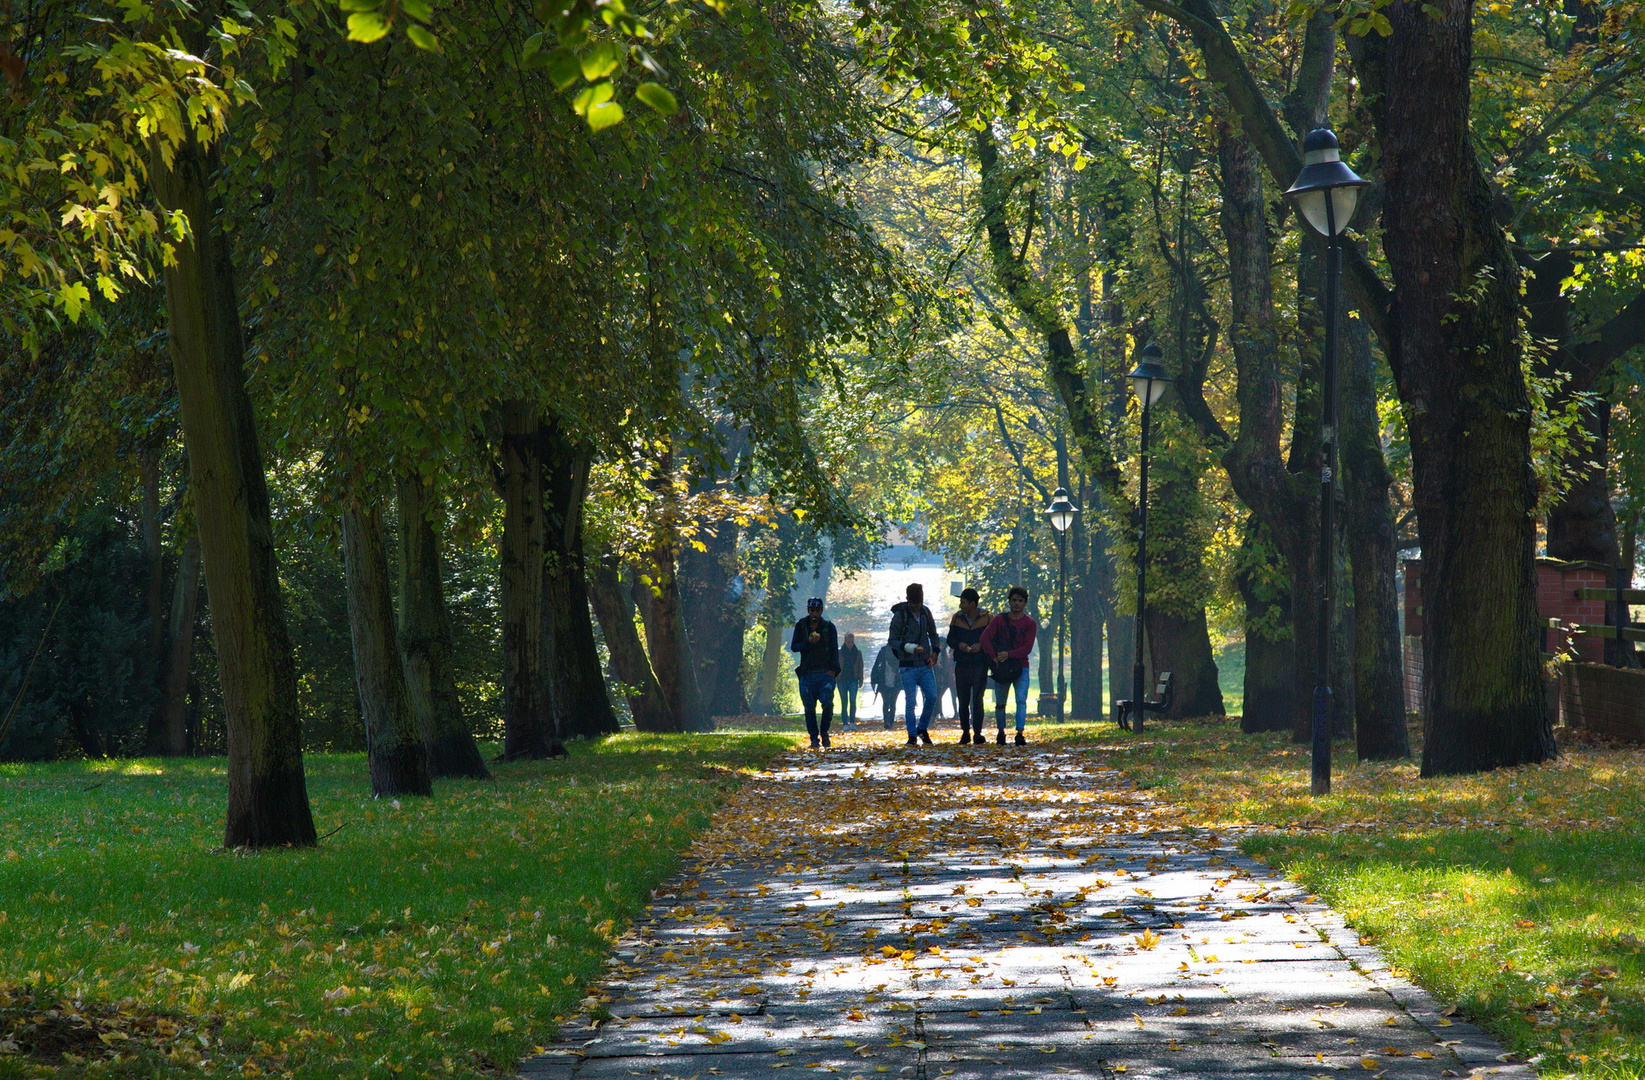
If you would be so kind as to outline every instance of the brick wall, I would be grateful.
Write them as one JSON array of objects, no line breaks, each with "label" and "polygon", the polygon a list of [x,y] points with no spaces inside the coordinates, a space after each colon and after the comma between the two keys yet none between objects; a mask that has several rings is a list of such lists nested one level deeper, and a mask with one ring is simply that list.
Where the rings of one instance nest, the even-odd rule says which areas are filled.
[{"label": "brick wall", "polygon": [[1565,724],[1609,737],[1645,743],[1645,671],[1579,663],[1566,665],[1562,678],[1561,715]]},{"label": "brick wall", "polygon": [[[1578,600],[1576,591],[1583,588],[1605,588],[1614,586],[1614,573],[1602,565],[1584,562],[1563,563],[1552,560],[1538,560],[1538,611],[1543,619],[1556,618],[1565,623],[1605,624],[1605,602],[1598,600]],[[1592,635],[1570,635],[1551,630],[1545,634],[1545,652],[1563,652],[1573,637],[1576,656],[1582,662],[1597,664],[1604,662],[1604,640]]]}]

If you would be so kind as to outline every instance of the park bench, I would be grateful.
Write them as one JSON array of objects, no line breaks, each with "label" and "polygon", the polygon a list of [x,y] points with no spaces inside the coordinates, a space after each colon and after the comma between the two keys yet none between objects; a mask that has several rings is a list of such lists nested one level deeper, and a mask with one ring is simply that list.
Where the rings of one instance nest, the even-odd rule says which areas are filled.
[{"label": "park bench", "polygon": [[[1166,671],[1159,674],[1154,693],[1154,699],[1143,698],[1142,707],[1144,711],[1162,713],[1168,711],[1172,705],[1174,689],[1172,672]],[[1130,730],[1133,705],[1133,699],[1124,699],[1113,702],[1114,721],[1124,730]]]}]

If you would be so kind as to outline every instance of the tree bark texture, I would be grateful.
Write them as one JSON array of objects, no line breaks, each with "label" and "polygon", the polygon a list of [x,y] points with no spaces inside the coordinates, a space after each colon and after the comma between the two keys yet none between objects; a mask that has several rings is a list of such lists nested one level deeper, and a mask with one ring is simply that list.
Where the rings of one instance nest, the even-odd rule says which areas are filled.
[{"label": "tree bark texture", "polygon": [[357,683],[365,727],[372,796],[432,795],[427,748],[409,697],[397,637],[381,510],[375,501],[365,506],[361,500],[345,505],[341,516],[349,617]]},{"label": "tree bark texture", "polygon": [[706,551],[689,545],[680,552],[680,578],[688,638],[703,702],[710,716],[738,716],[747,711],[743,674],[743,641],[747,623],[747,598],[739,572],[737,554],[739,528],[735,522],[724,520],[703,526],[698,536]]},{"label": "tree bark texture", "polygon": [[1369,327],[1359,318],[1345,319],[1340,453],[1346,514],[1342,515],[1346,541],[1344,548],[1350,562],[1353,624],[1354,724],[1357,754],[1362,761],[1410,757],[1396,578],[1397,550],[1394,514],[1388,497],[1393,478],[1384,459],[1376,410],[1375,361]]},{"label": "tree bark texture", "polygon": [[621,728],[607,692],[594,635],[583,549],[583,514],[592,452],[569,441],[558,422],[548,423],[540,441],[545,453],[541,471],[544,479],[545,553],[542,602],[544,667],[555,726],[561,738],[590,738],[617,733]]},{"label": "tree bark texture", "polygon": [[1520,366],[1518,272],[1492,210],[1492,193],[1469,138],[1473,6],[1466,0],[1420,3],[1400,0],[1386,9],[1393,31],[1386,39],[1367,34],[1355,59],[1380,140],[1385,184],[1383,248],[1395,281],[1395,344],[1390,357],[1411,437],[1414,496],[1423,555],[1425,743],[1422,775],[1465,773],[1549,759],[1557,752],[1545,711],[1538,653],[1533,510],[1537,499],[1530,464],[1529,403]]},{"label": "tree bark texture", "polygon": [[677,717],[671,712],[659,686],[635,623],[635,605],[618,572],[615,557],[605,555],[595,564],[588,590],[607,646],[613,677],[633,691],[628,699],[632,718],[638,731],[652,733],[678,733],[683,730]]},{"label": "tree bark texture", "polygon": [[466,723],[456,686],[449,615],[445,605],[439,523],[442,518],[438,499],[414,472],[401,476],[398,487],[400,570],[398,642],[409,700],[418,730],[426,746],[430,776],[435,778],[454,777],[488,779],[492,776]]},{"label": "tree bark texture", "polygon": [[1077,719],[1101,719],[1104,714],[1102,667],[1104,639],[1103,631],[1104,613],[1112,593],[1108,560],[1104,533],[1095,514],[1097,494],[1088,485],[1082,483],[1080,493],[1082,513],[1071,531],[1069,589],[1069,717]]},{"label": "tree bark texture", "polygon": [[768,611],[764,620],[765,639],[761,654],[761,663],[750,708],[754,712],[760,715],[776,715],[775,698],[777,683],[781,673],[782,660],[787,648],[789,627]]},{"label": "tree bark texture", "polygon": [[179,559],[167,631],[163,681],[158,715],[163,741],[162,753],[169,756],[185,756],[191,751],[187,727],[186,702],[188,677],[194,646],[201,560],[200,542],[197,535],[191,535],[185,543]]},{"label": "tree bark texture", "polygon": [[1241,730],[1247,733],[1293,730],[1298,709],[1295,658],[1298,651],[1293,634],[1291,582],[1284,559],[1261,520],[1253,513],[1245,517],[1235,578],[1245,609],[1245,666]]},{"label": "tree bark texture", "polygon": [[712,722],[703,709],[689,652],[681,604],[674,543],[666,538],[659,538],[649,551],[641,573],[635,575],[634,598],[642,617],[651,664],[663,698],[671,714],[679,718],[682,730],[688,732],[712,731]]},{"label": "tree bark texture", "polygon": [[293,655],[279,587],[266,482],[250,399],[245,389],[241,327],[229,244],[219,231],[211,188],[214,156],[190,140],[168,164],[157,150],[151,158],[150,180],[159,202],[168,210],[184,212],[190,233],[176,248],[174,261],[164,268],[169,333],[205,576],[210,595],[228,743],[228,804],[224,835],[226,847],[312,846],[316,839],[301,755],[301,730]]},{"label": "tree bark texture", "polygon": [[542,430],[536,410],[528,401],[507,401],[499,408],[502,432],[500,477],[505,517],[500,542],[500,607],[503,660],[504,759],[541,758],[565,753],[553,725],[547,685],[543,677],[542,616],[544,557],[544,534],[542,456],[538,443]]}]

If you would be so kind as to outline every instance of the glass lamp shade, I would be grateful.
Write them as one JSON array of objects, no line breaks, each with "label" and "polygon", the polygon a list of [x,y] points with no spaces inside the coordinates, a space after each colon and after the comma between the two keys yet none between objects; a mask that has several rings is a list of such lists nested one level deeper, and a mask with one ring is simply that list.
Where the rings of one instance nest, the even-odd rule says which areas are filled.
[{"label": "glass lamp shade", "polygon": [[1145,407],[1156,403],[1163,394],[1171,379],[1160,362],[1163,354],[1159,346],[1150,344],[1141,351],[1141,361],[1129,376],[1136,397]]},{"label": "glass lamp shade", "polygon": [[1326,129],[1316,129],[1304,139],[1304,166],[1286,195],[1293,199],[1299,212],[1314,230],[1325,237],[1340,234],[1349,224],[1357,207],[1360,189],[1370,184],[1341,162],[1337,141],[1333,133]]},{"label": "glass lamp shade", "polygon": [[1065,532],[1072,524],[1075,516],[1080,510],[1072,504],[1068,490],[1060,487],[1054,492],[1052,501],[1045,511],[1046,516],[1054,529],[1059,533]]}]

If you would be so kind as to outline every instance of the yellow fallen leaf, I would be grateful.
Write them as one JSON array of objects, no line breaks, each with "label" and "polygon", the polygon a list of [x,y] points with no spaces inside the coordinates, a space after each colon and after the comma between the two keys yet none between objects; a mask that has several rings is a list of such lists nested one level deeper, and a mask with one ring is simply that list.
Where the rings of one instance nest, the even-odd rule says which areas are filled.
[{"label": "yellow fallen leaf", "polygon": [[1421,1059],[1432,1059],[1433,1055],[1430,1051],[1424,1050],[1414,1051],[1412,1056]]},{"label": "yellow fallen leaf", "polygon": [[1161,939],[1160,936],[1151,929],[1145,929],[1143,933],[1139,935],[1135,935],[1134,938],[1139,947],[1145,950],[1150,950],[1157,947]]}]

